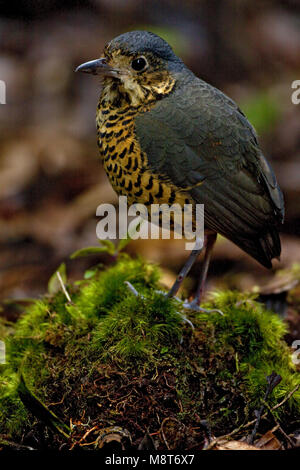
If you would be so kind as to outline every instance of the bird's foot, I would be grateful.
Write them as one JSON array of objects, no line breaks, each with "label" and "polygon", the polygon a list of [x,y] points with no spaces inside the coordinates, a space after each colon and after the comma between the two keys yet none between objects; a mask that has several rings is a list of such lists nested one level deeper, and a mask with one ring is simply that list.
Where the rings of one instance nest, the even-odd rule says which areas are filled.
[{"label": "bird's foot", "polygon": [[[140,299],[144,299],[144,296],[137,291],[134,287],[129,281],[125,281],[125,283],[129,290],[136,296],[142,298]],[[182,322],[188,324],[194,331],[194,326],[193,324],[183,313],[179,312],[178,311],[178,315],[181,317],[182,321]],[[168,294],[160,290],[156,290],[156,292],[160,294],[166,298],[169,298]],[[181,302],[179,298],[175,297],[172,298],[174,298],[180,302]]]},{"label": "bird's foot", "polygon": [[178,313],[178,314],[181,318],[183,323],[184,323],[190,326],[193,331],[195,328],[193,324],[183,313],[179,312]]},{"label": "bird's foot", "polygon": [[218,309],[207,309],[200,307],[198,301],[195,299],[194,299],[190,302],[185,301],[182,306],[186,309],[192,310],[203,313],[214,313],[214,312],[224,315],[222,311]]},{"label": "bird's foot", "polygon": [[132,293],[137,297],[141,297],[139,298],[144,299],[144,296],[137,291],[132,284],[128,281],[124,281],[125,284],[131,292]]}]

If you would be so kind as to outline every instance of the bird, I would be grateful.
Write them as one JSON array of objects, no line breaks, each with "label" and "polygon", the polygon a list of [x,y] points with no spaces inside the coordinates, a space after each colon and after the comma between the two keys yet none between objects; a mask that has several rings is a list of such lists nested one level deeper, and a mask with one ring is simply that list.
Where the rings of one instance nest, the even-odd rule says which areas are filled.
[{"label": "bird", "polygon": [[81,64],[75,70],[100,76],[101,88],[96,115],[98,145],[103,165],[112,186],[118,195],[127,195],[129,204],[142,203],[148,206],[155,204],[192,204],[193,210],[196,204],[204,204],[204,242],[201,247],[194,248],[167,295],[173,298],[200,253],[204,249],[204,259],[196,293],[193,300],[186,305],[195,310],[200,308],[212,252],[218,234],[230,240],[266,268],[272,268],[272,259],[280,257],[281,245],[278,229],[284,220],[284,199],[272,168],[264,156],[259,144],[256,132],[236,103],[224,93],[195,75],[174,52],[171,46],[163,39],[154,33],[146,31],[131,31],[120,35],[106,44],[103,57]]}]

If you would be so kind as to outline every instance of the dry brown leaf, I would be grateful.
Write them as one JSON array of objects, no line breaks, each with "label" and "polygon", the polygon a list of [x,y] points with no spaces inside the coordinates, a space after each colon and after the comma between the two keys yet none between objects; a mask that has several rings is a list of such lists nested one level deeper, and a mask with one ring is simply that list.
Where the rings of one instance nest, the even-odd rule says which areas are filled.
[{"label": "dry brown leaf", "polygon": [[259,448],[261,450],[278,450],[282,449],[282,445],[276,437],[272,432],[273,431],[269,431],[263,435],[260,439],[255,442],[255,447]]},{"label": "dry brown leaf", "polygon": [[232,441],[225,442],[227,441],[221,442],[214,447],[213,450],[260,450],[262,450],[258,448],[245,442],[232,440]]}]

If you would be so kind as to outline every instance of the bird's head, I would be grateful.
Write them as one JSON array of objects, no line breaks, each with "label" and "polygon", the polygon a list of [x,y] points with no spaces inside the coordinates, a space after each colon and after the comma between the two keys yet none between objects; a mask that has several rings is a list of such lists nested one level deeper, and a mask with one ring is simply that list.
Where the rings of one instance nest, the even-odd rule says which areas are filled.
[{"label": "bird's head", "polygon": [[124,95],[125,99],[135,106],[146,103],[152,100],[159,99],[170,93],[176,82],[176,77],[180,71],[185,68],[183,62],[177,57],[168,43],[158,36],[150,32],[142,31],[135,31],[123,34],[110,41],[105,47],[104,52],[104,57],[84,63],[75,70],[98,75],[102,78],[104,94],[108,101],[113,101]]}]

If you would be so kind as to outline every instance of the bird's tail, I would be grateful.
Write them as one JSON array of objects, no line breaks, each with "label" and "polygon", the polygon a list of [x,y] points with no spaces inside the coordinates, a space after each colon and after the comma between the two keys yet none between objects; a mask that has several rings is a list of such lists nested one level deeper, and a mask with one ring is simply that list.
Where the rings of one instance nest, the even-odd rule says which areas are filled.
[{"label": "bird's tail", "polygon": [[278,230],[274,227],[268,227],[267,231],[262,234],[259,238],[249,238],[245,239],[233,240],[237,245],[253,257],[266,268],[272,268],[272,258],[279,258],[281,253],[281,244],[279,235]]}]

